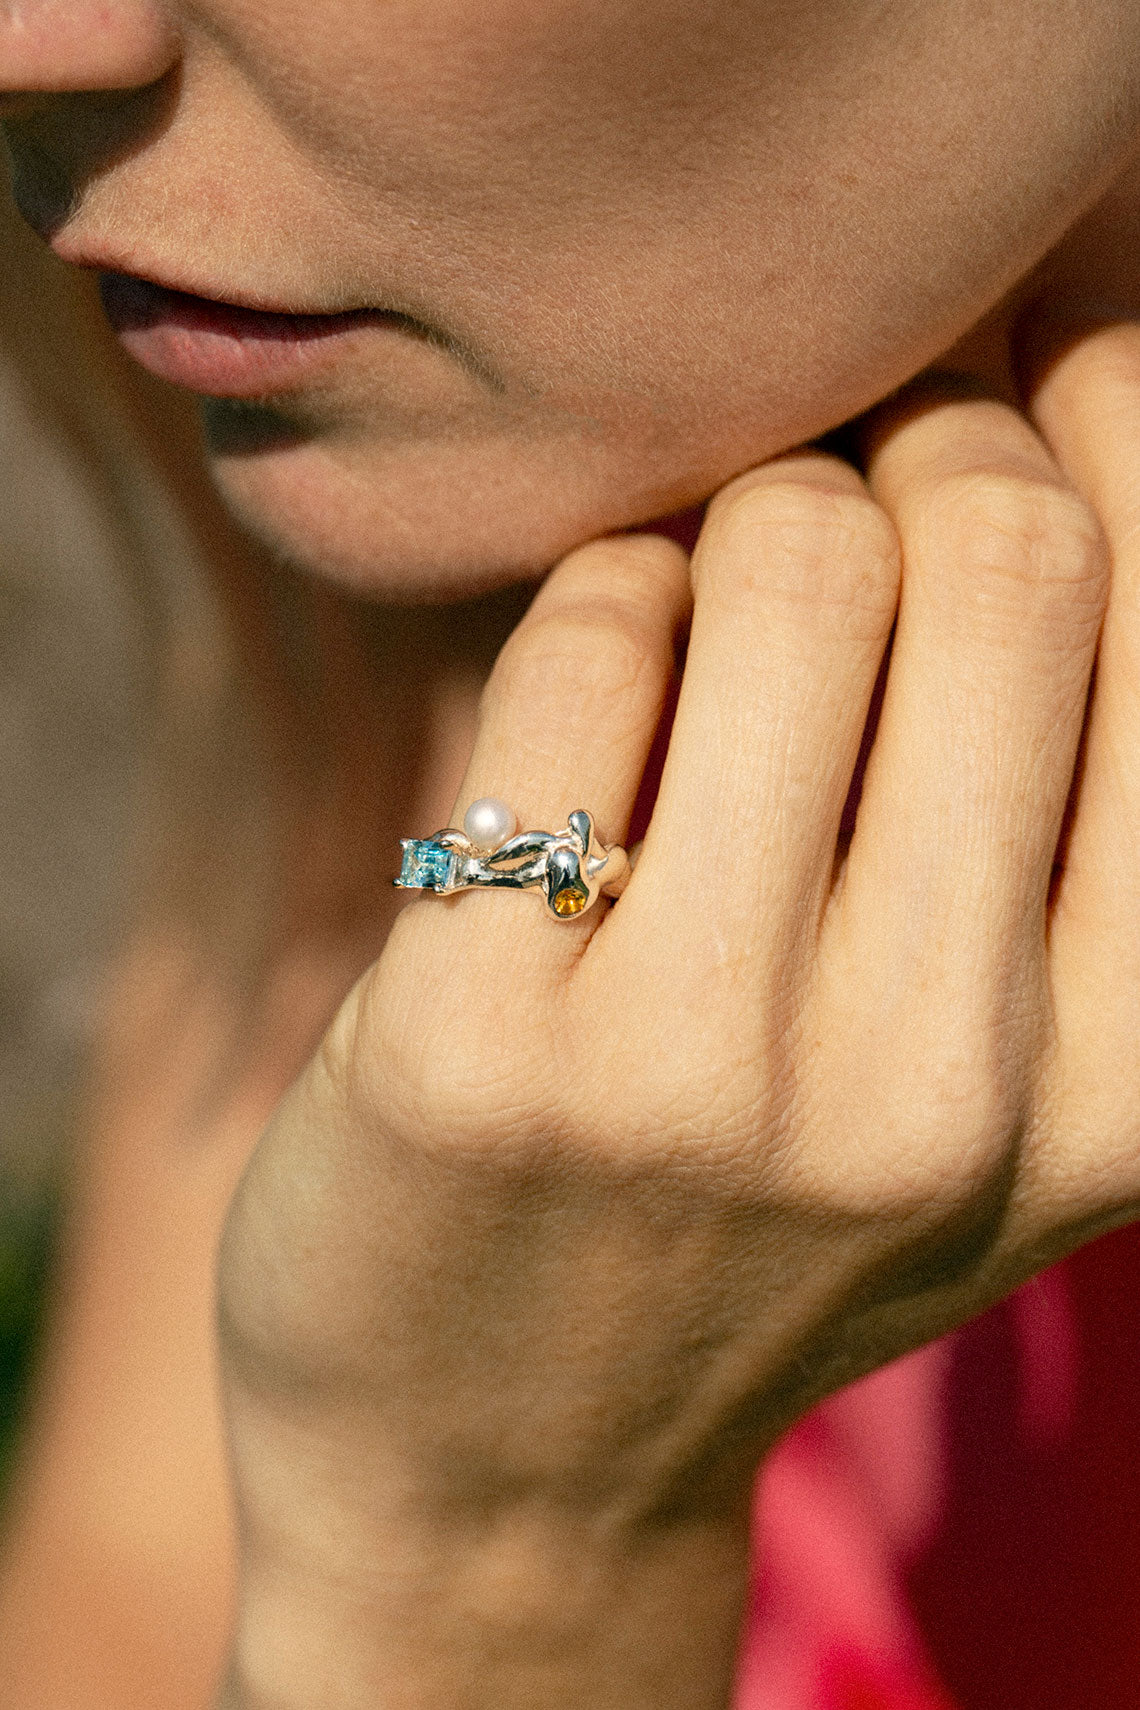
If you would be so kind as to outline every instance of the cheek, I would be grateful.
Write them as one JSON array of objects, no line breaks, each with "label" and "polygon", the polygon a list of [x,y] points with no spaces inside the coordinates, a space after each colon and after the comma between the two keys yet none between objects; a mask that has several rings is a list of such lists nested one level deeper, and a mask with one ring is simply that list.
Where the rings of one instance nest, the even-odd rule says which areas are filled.
[{"label": "cheek", "polygon": [[[818,40],[777,5],[721,8],[702,48],[693,37],[702,14],[677,0],[646,8],[575,0],[385,0],[381,31],[375,0],[338,0],[313,15],[310,0],[203,0],[257,74],[260,97],[342,224],[336,263],[354,278],[395,282],[397,300],[425,301],[434,321],[458,327],[502,375],[510,408],[397,433],[367,374],[355,378],[352,427],[217,460],[219,478],[235,505],[289,557],[375,590],[464,592],[541,570],[581,539],[686,506],[753,462],[831,427],[872,403],[951,344],[1062,232],[1128,130],[1118,88],[1090,44],[1087,64],[1049,39],[1009,46],[937,39],[936,31],[979,7],[946,0],[906,49],[854,27],[882,7],[820,7]],[[734,68],[732,20],[752,33]],[[852,49],[841,86],[832,59],[838,42]],[[1087,0],[1057,0],[1057,13],[1088,11]]]},{"label": "cheek", "polygon": [[581,34],[574,21],[596,9],[595,0],[479,0],[382,0],[325,0],[315,9],[311,0],[204,0],[194,11],[205,16],[204,50],[219,42],[292,144],[321,168],[337,189],[368,188],[380,201],[433,189],[460,208],[513,173],[512,162],[541,173],[543,154],[530,148],[534,142],[559,150],[577,104],[589,95],[564,57],[563,43]]},{"label": "cheek", "polygon": [[[772,27],[769,4],[746,9],[717,0],[464,0],[330,0],[314,10],[311,0],[198,0],[212,41],[223,43],[274,124],[350,214],[360,240],[369,246],[378,220],[388,225],[388,238],[426,262],[452,268],[462,254],[482,262],[486,237],[524,263],[569,232],[588,245],[611,219],[625,220],[631,206],[660,199],[662,183],[709,170],[727,132],[754,127],[757,55],[769,62],[764,81],[779,75],[782,26]],[[868,0],[845,0],[858,13]]]},{"label": "cheek", "polygon": [[742,379],[744,353],[727,337],[715,348],[656,326],[642,346],[622,317],[605,329],[619,348],[622,377],[582,378],[578,346],[543,352],[549,366],[563,365],[563,384],[537,388],[527,402],[471,409],[445,426],[430,417],[394,432],[391,410],[359,406],[352,429],[335,419],[305,429],[258,408],[211,409],[215,475],[225,496],[250,527],[290,561],[370,594],[411,600],[467,596],[544,572],[570,549],[590,538],[654,521],[697,503],[745,467],[833,424],[871,398],[850,393],[857,376],[820,369],[814,391],[804,388],[802,371],[782,379],[780,362],[768,361]]}]

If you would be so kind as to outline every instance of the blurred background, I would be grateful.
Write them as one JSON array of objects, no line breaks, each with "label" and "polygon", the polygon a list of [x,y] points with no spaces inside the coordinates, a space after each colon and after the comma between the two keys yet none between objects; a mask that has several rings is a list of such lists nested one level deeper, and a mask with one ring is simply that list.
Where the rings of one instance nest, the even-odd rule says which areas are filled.
[{"label": "blurred background", "polygon": [[[105,333],[92,285],[55,261],[15,215],[4,190],[0,195],[0,1497],[10,1468],[17,1423],[43,1311],[59,1198],[84,1087],[86,1057],[104,981],[129,908],[138,904],[138,827],[151,794],[157,746],[170,741],[168,685],[176,677],[195,703],[193,726],[212,733],[210,659],[225,660],[209,621],[200,549],[176,483],[152,454],[147,412],[161,411],[163,453],[174,464],[186,465],[190,412],[130,373]],[[181,774],[192,793],[194,770]]]},{"label": "blurred background", "polygon": [[[105,516],[91,494],[81,446],[35,387],[38,369],[79,356],[56,338],[29,364],[27,328],[13,329],[28,311],[27,296],[15,291],[13,263],[28,247],[6,207],[1,213],[0,340],[0,1486],[6,1480],[19,1406],[35,1340],[50,1252],[57,1184],[80,1083],[81,1065],[103,967],[122,905],[127,825],[139,731],[138,634],[129,587],[124,587]],[[69,383],[78,391],[84,377],[72,372]]]}]

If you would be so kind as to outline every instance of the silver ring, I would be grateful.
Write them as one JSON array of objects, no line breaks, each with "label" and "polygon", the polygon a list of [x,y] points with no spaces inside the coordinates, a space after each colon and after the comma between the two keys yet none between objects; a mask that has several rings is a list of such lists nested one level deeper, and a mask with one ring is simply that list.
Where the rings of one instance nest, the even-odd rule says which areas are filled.
[{"label": "silver ring", "polygon": [[511,810],[494,798],[485,798],[468,809],[463,830],[448,827],[427,839],[401,839],[402,867],[394,883],[399,888],[426,890],[445,896],[476,888],[541,890],[549,910],[559,921],[577,918],[594,905],[600,895],[618,896],[628,882],[631,863],[621,845],[603,846],[597,841],[592,816],[583,808],[570,813],[566,830],[553,833],[532,831],[507,836],[517,822]]}]

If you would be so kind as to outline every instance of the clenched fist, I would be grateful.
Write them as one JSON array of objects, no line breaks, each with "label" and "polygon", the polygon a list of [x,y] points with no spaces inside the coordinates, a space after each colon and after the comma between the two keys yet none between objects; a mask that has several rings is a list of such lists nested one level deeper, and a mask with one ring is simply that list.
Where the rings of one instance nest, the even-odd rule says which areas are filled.
[{"label": "clenched fist", "polygon": [[[561,924],[534,898],[495,890],[413,900],[262,1139],[228,1220],[221,1270],[223,1347],[244,1539],[243,1601],[229,1702],[255,1710],[708,1710],[728,1704],[745,1561],[748,1497],[757,1465],[777,1435],[822,1394],[960,1321],[1081,1240],[1132,1213],[1140,1178],[1140,326],[1087,328],[1036,361],[1029,420],[1003,402],[930,381],[867,424],[862,469],[814,450],[784,457],[737,480],[715,499],[692,559],[662,537],[605,539],[571,554],[548,579],[493,670],[455,824],[475,797],[503,797],[527,828],[557,828],[583,804],[607,843],[624,839],[690,612],[690,640],[663,778],[633,878],[621,898]],[[890,659],[852,835],[843,818],[887,652]]]}]

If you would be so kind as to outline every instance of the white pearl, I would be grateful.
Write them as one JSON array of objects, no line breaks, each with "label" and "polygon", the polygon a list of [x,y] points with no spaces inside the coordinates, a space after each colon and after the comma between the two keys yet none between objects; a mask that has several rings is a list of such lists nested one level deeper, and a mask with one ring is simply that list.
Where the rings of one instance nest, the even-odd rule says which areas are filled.
[{"label": "white pearl", "polygon": [[493,852],[514,833],[517,823],[516,816],[506,804],[497,798],[480,798],[471,804],[464,815],[463,828],[470,841],[477,849]]}]

